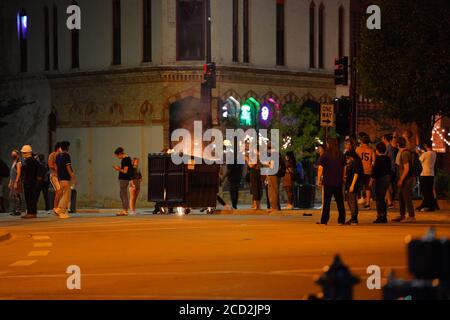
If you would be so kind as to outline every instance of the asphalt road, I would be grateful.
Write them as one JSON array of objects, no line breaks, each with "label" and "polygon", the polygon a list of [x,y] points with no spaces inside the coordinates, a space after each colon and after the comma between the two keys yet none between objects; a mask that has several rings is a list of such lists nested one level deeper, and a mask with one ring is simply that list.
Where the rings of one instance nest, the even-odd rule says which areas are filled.
[{"label": "asphalt road", "polygon": [[[356,299],[381,299],[380,290],[369,291],[366,285],[366,270],[369,265],[381,266],[384,278],[393,268],[398,276],[407,277],[405,237],[409,235],[416,237],[422,236],[429,225],[437,226],[438,235],[450,237],[450,215],[419,216],[419,223],[412,225],[393,225],[377,226],[370,224],[374,217],[374,212],[362,214],[362,224],[358,226],[340,226],[333,224],[326,227],[315,224],[319,217],[319,212],[314,212],[313,217],[304,217],[300,214],[251,216],[247,215],[192,215],[183,217],[142,215],[135,217],[116,217],[105,214],[78,215],[68,220],[59,220],[54,217],[44,215],[35,221],[25,221],[10,217],[0,217],[0,229],[9,230],[13,236],[10,240],[0,242],[0,299],[304,299],[309,293],[317,293],[321,290],[314,282],[314,278],[321,274],[323,267],[331,263],[334,255],[339,253],[344,261],[361,280],[355,291]],[[66,283],[69,276],[65,271],[74,264],[81,269],[81,290],[68,290]]]}]

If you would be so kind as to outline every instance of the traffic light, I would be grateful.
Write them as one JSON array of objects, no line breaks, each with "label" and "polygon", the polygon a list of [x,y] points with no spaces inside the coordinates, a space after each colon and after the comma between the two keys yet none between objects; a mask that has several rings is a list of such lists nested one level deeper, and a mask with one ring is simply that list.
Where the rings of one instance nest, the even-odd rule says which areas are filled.
[{"label": "traffic light", "polygon": [[216,88],[216,64],[212,62],[210,63],[204,64],[203,70],[204,76],[204,83],[205,83],[207,87],[211,89]]},{"label": "traffic light", "polygon": [[336,121],[336,132],[341,136],[345,136],[350,135],[351,131],[351,116],[352,110],[351,105],[351,101],[348,97],[344,97],[340,99],[335,99]]},{"label": "traffic light", "polygon": [[335,74],[335,85],[342,85],[346,86],[348,85],[349,75],[349,58],[347,57],[343,57],[335,60],[335,67],[336,65]]}]

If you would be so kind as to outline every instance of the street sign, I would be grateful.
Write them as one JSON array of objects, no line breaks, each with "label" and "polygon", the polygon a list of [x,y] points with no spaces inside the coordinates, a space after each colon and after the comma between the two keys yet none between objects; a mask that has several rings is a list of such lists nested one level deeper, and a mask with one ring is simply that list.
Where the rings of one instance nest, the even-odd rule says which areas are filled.
[{"label": "street sign", "polygon": [[332,104],[322,104],[321,107],[321,117],[320,121],[321,123],[321,127],[334,127],[335,118],[334,113],[334,105]]}]

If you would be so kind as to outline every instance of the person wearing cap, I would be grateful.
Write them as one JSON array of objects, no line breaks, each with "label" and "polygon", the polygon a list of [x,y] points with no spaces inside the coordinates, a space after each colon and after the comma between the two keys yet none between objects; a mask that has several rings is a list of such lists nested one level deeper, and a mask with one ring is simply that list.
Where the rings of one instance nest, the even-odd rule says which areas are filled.
[{"label": "person wearing cap", "polygon": [[72,168],[71,158],[69,152],[70,142],[66,141],[60,142],[60,151],[56,157],[57,177],[62,190],[62,194],[57,208],[54,210],[54,214],[61,219],[66,219],[71,217],[67,213],[69,206],[73,186],[76,185],[76,177]]},{"label": "person wearing cap", "polygon": [[35,158],[32,153],[33,151],[31,145],[24,145],[21,150],[22,158],[23,156],[22,165],[22,177],[25,199],[27,210],[27,214],[21,218],[25,219],[33,219],[37,218],[38,184],[38,175],[39,163]]}]

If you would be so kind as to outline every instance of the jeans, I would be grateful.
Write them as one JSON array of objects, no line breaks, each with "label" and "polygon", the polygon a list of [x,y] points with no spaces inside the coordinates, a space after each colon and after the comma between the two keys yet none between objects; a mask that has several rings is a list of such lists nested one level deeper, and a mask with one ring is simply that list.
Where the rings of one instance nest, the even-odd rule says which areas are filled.
[{"label": "jeans", "polygon": [[357,200],[358,202],[358,198],[359,190],[358,191],[352,192],[348,192],[347,195],[347,201],[349,208],[351,212],[352,220],[354,221],[358,221],[359,210]]},{"label": "jeans", "polygon": [[231,183],[230,186],[230,196],[232,204],[233,209],[237,209],[238,202],[239,196],[239,189],[240,185],[236,183]]},{"label": "jeans", "polygon": [[386,218],[387,216],[387,204],[385,199],[387,191],[389,187],[391,182],[391,178],[390,175],[386,175],[386,176],[376,179],[375,184],[376,205],[377,209],[377,214],[378,218]]},{"label": "jeans", "polygon": [[414,185],[415,178],[410,177],[405,179],[402,186],[399,189],[400,210],[400,214],[402,217],[406,216],[406,211],[408,211],[410,217],[415,217],[415,212],[413,204],[412,196],[412,192]]},{"label": "jeans", "polygon": [[433,193],[434,187],[434,177],[432,176],[421,176],[420,179],[420,187],[423,198],[423,202],[422,203],[421,208],[425,208],[433,210],[435,209],[435,204],[434,191]]},{"label": "jeans", "polygon": [[124,211],[128,211],[129,207],[129,198],[128,189],[130,181],[128,180],[119,180],[120,192],[120,198],[122,203],[122,207]]},{"label": "jeans", "polygon": [[37,185],[24,185],[24,191],[25,199],[27,210],[27,214],[32,215],[37,215],[37,204],[38,200]]},{"label": "jeans", "polygon": [[344,202],[343,190],[341,186],[335,187],[337,186],[324,186],[324,201],[323,205],[321,223],[323,224],[327,224],[330,218],[330,208],[333,195],[337,204],[339,214],[338,223],[343,224],[345,223],[346,214]]}]

